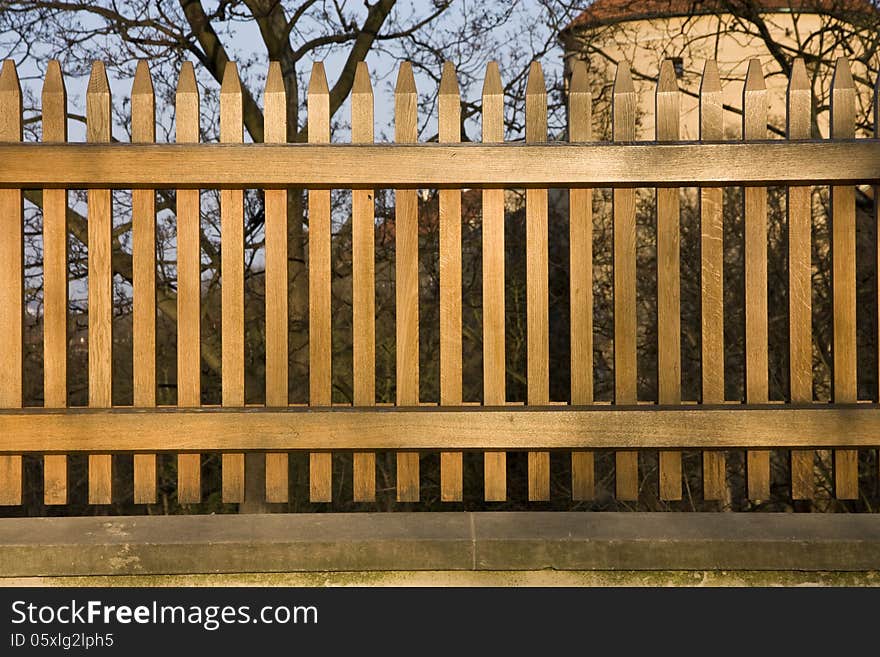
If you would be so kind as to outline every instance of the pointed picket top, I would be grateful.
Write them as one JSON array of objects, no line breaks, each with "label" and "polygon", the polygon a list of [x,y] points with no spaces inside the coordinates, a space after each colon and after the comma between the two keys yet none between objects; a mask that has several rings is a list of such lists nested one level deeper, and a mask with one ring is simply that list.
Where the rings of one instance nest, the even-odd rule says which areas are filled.
[{"label": "pointed picket top", "polygon": [[132,118],[132,141],[139,142],[151,142],[155,140],[155,109],[154,90],[151,75],[147,61],[139,60],[133,82],[131,96]]},{"label": "pointed picket top", "polygon": [[767,139],[767,115],[768,111],[767,102],[766,84],[762,67],[758,59],[750,59],[747,74],[743,89],[743,139]]},{"label": "pointed picket top", "polygon": [[533,61],[530,66],[527,85],[526,94],[528,96],[546,95],[547,91],[542,67],[539,61]]},{"label": "pointed picket top", "polygon": [[848,60],[844,57],[839,57],[836,62],[832,83],[831,111],[832,131],[832,138],[850,139],[855,137],[855,88]]},{"label": "pointed picket top", "polygon": [[526,92],[526,142],[543,142],[547,140],[547,94],[545,80],[540,62],[532,61],[529,71]]},{"label": "pointed picket top", "polygon": [[22,96],[20,84],[15,65],[12,60],[4,60],[0,74],[0,141],[20,141],[22,137]]},{"label": "pointed picket top", "polygon": [[672,61],[667,59],[661,63],[655,97],[656,107],[655,119],[657,140],[664,141],[678,140],[680,136],[680,99],[678,81]]},{"label": "pointed picket top", "polygon": [[666,59],[661,62],[657,86],[657,93],[679,93],[679,88],[678,81],[673,63],[671,59]]},{"label": "pointed picket top", "polygon": [[330,139],[329,91],[323,62],[314,62],[312,68],[307,95],[307,116],[308,138],[309,143],[329,143]]},{"label": "pointed picket top", "polygon": [[413,143],[417,141],[417,93],[412,66],[410,62],[402,62],[400,66],[395,91],[395,140],[399,143]]},{"label": "pointed picket top", "polygon": [[588,78],[586,61],[581,60],[574,60],[571,66],[571,76],[569,90],[569,137],[571,141],[576,142],[588,141],[592,139],[592,96]]},{"label": "pointed picket top", "polygon": [[759,59],[750,59],[747,72],[744,88],[744,92],[766,91],[766,85],[763,70]]},{"label": "pointed picket top", "polygon": [[225,66],[220,91],[220,142],[240,143],[243,138],[242,88],[236,63],[228,61]]},{"label": "pointed picket top", "polygon": [[589,84],[587,64],[584,60],[574,60],[572,63],[572,71],[570,83],[570,94],[591,94],[591,90]]},{"label": "pointed picket top", "polygon": [[88,141],[106,142],[111,140],[111,125],[110,88],[104,63],[96,60],[93,64],[87,88],[86,98],[87,136]]},{"label": "pointed picket top", "polygon": [[832,89],[853,89],[855,88],[848,59],[845,57],[839,57],[836,61],[832,84]]},{"label": "pointed picket top", "polygon": [[482,142],[487,143],[498,143],[503,141],[503,124],[504,92],[499,67],[496,61],[490,61],[487,65],[482,92]]},{"label": "pointed picket top", "polygon": [[618,64],[613,85],[613,92],[615,96],[625,94],[635,94],[635,89],[629,65],[626,61],[622,61]]},{"label": "pointed picket top", "polygon": [[443,66],[439,92],[439,141],[444,142],[459,142],[461,138],[461,116],[460,93],[455,66],[452,62],[446,61]]},{"label": "pointed picket top", "polygon": [[352,90],[352,95],[373,95],[373,89],[368,67],[365,61],[359,61],[356,67]]},{"label": "pointed picket top", "polygon": [[176,93],[176,141],[183,143],[197,143],[199,139],[199,126],[200,122],[199,103],[199,92],[196,80],[193,64],[186,60],[181,66]]},{"label": "pointed picket top", "polygon": [[699,102],[700,112],[700,140],[719,140],[723,138],[723,100],[721,83],[716,60],[706,60],[701,81]]},{"label": "pointed picket top", "polygon": [[281,70],[281,66],[279,61],[270,61],[264,91],[264,95],[281,93],[286,95],[283,78]]},{"label": "pointed picket top", "polygon": [[94,61],[92,67],[87,89],[87,94],[92,95],[106,94],[109,95],[110,91],[109,83],[106,71],[106,67],[102,61]]},{"label": "pointed picket top", "polygon": [[329,89],[323,62],[317,61],[313,63],[307,95],[311,96],[329,95]]},{"label": "pointed picket top", "polygon": [[154,93],[154,89],[151,74],[147,60],[140,60],[137,65],[131,92],[132,96],[140,96],[147,95],[152,96]]},{"label": "pointed picket top", "polygon": [[395,89],[395,95],[399,96],[404,95],[415,95],[417,92],[412,65],[410,61],[403,61],[400,66]]},{"label": "pointed picket top", "polygon": [[280,62],[276,61],[270,61],[264,92],[264,107],[265,111],[264,132],[264,143],[284,143],[287,139],[286,131],[287,125],[287,97]]},{"label": "pointed picket top", "polygon": [[66,88],[59,60],[53,60],[48,61],[42,92],[42,97],[61,95],[66,99]]},{"label": "pointed picket top", "polygon": [[627,62],[621,61],[618,65],[613,86],[612,112],[613,116],[612,129],[614,141],[634,141],[636,124],[636,93],[629,66]]},{"label": "pointed picket top", "polygon": [[878,79],[875,83],[874,98],[874,138],[880,138],[880,75],[878,75]]},{"label": "pointed picket top", "polygon": [[369,72],[366,62],[362,61],[357,64],[352,90],[351,114],[352,118],[352,143],[370,143],[374,141],[374,105],[373,90]]},{"label": "pointed picket top", "polygon": [[793,62],[787,90],[787,138],[792,139],[805,139],[810,137],[811,131],[811,86],[803,58],[796,58]]},{"label": "pointed picket top", "polygon": [[16,66],[13,60],[7,59],[3,61],[0,71],[0,92],[7,93],[11,92],[21,94],[19,78],[17,74]]},{"label": "pointed picket top", "polygon": [[449,61],[445,61],[443,65],[439,92],[440,96],[453,96],[460,99],[460,90],[455,66],[453,62]]},{"label": "pointed picket top", "polygon": [[236,62],[228,61],[225,66],[220,91],[221,96],[233,96],[242,94],[242,88]]},{"label": "pointed picket top", "polygon": [[488,96],[503,96],[503,87],[499,67],[497,61],[491,61],[487,64],[482,93],[484,99]]},{"label": "pointed picket top", "polygon": [[189,61],[183,61],[180,71],[176,91],[176,95],[181,96],[179,95],[193,94],[197,96],[199,92],[196,80],[193,64]]},{"label": "pointed picket top", "polygon": [[47,67],[41,96],[42,102],[42,141],[47,142],[63,142],[67,140],[67,97],[65,84],[59,60],[49,60]]},{"label": "pointed picket top", "polygon": [[700,94],[702,95],[722,92],[720,77],[716,60],[708,60],[705,62],[700,89]]},{"label": "pointed picket top", "polygon": [[802,90],[810,90],[810,81],[807,72],[804,59],[799,57],[793,60],[791,74],[789,80],[788,89],[801,91]]}]

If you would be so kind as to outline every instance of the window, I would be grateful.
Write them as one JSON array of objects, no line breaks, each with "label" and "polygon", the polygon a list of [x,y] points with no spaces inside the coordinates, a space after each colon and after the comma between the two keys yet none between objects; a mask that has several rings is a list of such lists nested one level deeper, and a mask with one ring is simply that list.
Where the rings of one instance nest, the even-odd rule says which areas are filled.
[{"label": "window", "polygon": [[671,60],[675,71],[676,77],[681,78],[684,76],[684,65],[682,57],[672,57]]}]

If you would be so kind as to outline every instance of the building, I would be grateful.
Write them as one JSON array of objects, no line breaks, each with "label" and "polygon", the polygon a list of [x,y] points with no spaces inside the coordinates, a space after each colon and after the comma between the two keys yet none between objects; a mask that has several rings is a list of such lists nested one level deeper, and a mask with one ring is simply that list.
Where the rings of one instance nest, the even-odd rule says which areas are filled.
[{"label": "building", "polygon": [[[880,53],[876,49],[876,36],[880,30],[880,5],[869,0],[595,0],[559,35],[565,51],[567,72],[573,59],[587,60],[593,81],[597,137],[608,138],[608,104],[617,61],[629,61],[640,100],[640,139],[654,139],[654,86],[661,60],[672,59],[682,90],[682,139],[699,138],[698,93],[705,60],[716,59],[724,88],[725,132],[729,139],[741,136],[742,85],[750,58],[761,59],[768,89],[771,125],[781,133],[785,128],[785,95],[787,80],[779,60],[790,62],[795,55],[804,55],[816,95],[816,136],[828,137],[827,98],[836,57],[848,56],[858,91],[857,116],[865,130],[871,123],[872,88],[880,63]],[[725,8],[735,7],[735,15]]]}]

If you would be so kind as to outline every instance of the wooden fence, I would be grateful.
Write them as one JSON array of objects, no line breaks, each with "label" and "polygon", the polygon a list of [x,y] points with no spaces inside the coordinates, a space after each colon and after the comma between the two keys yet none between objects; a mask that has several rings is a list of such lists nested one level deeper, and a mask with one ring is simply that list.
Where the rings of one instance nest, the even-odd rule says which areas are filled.
[{"label": "wooden fence", "polygon": [[[199,144],[199,95],[192,66],[184,64],[176,94],[176,144],[156,144],[154,92],[146,63],[139,65],[132,90],[132,143],[111,143],[111,97],[103,64],[95,63],[87,93],[87,143],[67,143],[65,89],[58,64],[48,67],[42,99],[43,143],[22,143],[22,99],[15,66],[5,61],[0,80],[0,331],[6,343],[0,390],[0,505],[22,504],[22,454],[43,455],[46,504],[68,502],[66,454],[88,454],[89,503],[111,503],[113,453],[134,453],[134,502],[150,503],[156,500],[156,453],[177,454],[179,501],[196,503],[201,497],[200,453],[222,452],[222,500],[243,501],[246,452],[265,453],[266,500],[288,501],[289,452],[308,451],[311,501],[331,501],[331,452],[353,452],[353,499],[368,502],[376,497],[376,451],[397,452],[397,501],[419,501],[419,452],[440,452],[442,500],[463,498],[462,452],[484,452],[485,500],[507,498],[506,451],[528,451],[528,499],[550,499],[550,450],[571,452],[572,497],[589,500],[594,494],[594,450],[616,450],[616,495],[621,500],[638,499],[638,450],[660,450],[660,499],[682,498],[682,449],[703,450],[703,491],[708,500],[723,496],[727,451],[747,449],[748,496],[765,500],[770,494],[769,449],[791,450],[792,497],[812,497],[815,449],[834,449],[835,496],[843,500],[858,496],[857,450],[880,447],[880,406],[856,396],[855,184],[880,184],[880,140],[855,138],[855,90],[846,60],[839,60],[833,86],[831,140],[810,140],[811,90],[802,61],[794,65],[788,96],[788,140],[767,140],[767,94],[760,64],[752,60],[744,88],[743,141],[723,142],[721,86],[714,61],[706,65],[700,96],[701,142],[679,142],[679,91],[671,62],[662,65],[656,97],[657,142],[636,142],[636,93],[627,65],[619,66],[613,90],[613,143],[595,142],[591,130],[592,103],[585,65],[576,65],[569,89],[570,143],[548,143],[547,93],[540,65],[532,65],[526,96],[526,142],[503,143],[503,94],[497,66],[488,67],[483,94],[483,143],[460,144],[460,97],[453,67],[446,65],[439,94],[439,144],[417,144],[417,92],[410,65],[402,65],[395,95],[395,144],[373,144],[373,93],[365,66],[359,67],[351,99],[352,144],[330,144],[329,92],[321,64],[315,66],[308,92],[308,144],[286,144],[286,94],[278,65],[272,63],[265,88],[265,144],[242,144],[242,89],[234,63],[227,67],[220,94],[220,144]],[[199,189],[221,189],[222,281],[222,407],[200,407],[199,323],[200,319]],[[134,408],[111,408],[112,315],[111,189],[133,189]],[[812,402],[810,184],[833,186],[833,401]],[[354,406],[331,404],[331,189],[352,189]],[[45,408],[22,408],[23,189],[43,190]],[[243,189],[265,189],[266,407],[245,407]],[[724,399],[722,187],[745,186],[745,399]],[[288,405],[287,191],[291,186],[309,189],[309,405]],[[788,185],[790,395],[785,404],[768,401],[767,185]],[[178,406],[156,408],[156,225],[155,190],[177,189],[177,262]],[[526,188],[527,404],[510,404],[505,395],[505,194],[507,188]],[[67,384],[67,189],[88,189],[88,408],[67,408]],[[419,188],[440,188],[440,405],[419,403]],[[570,400],[551,400],[549,383],[548,188],[570,188]],[[700,187],[702,402],[681,402],[679,187]],[[376,405],[374,229],[373,188],[395,189],[396,405]],[[482,188],[483,404],[464,404],[462,397],[462,188]],[[636,187],[656,187],[658,399],[644,401],[637,396]],[[613,186],[613,405],[594,402],[592,226],[592,191]]]}]

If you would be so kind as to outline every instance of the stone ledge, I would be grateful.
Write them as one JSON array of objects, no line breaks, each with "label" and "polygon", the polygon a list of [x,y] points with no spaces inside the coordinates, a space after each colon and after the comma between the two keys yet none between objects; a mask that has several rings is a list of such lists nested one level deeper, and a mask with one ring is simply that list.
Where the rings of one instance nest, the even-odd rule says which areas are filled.
[{"label": "stone ledge", "polygon": [[444,571],[866,571],[880,570],[880,514],[578,513],[449,513],[275,514],[270,515],[152,516],[0,519],[0,573],[8,578],[84,576],[131,576],[245,573]]}]

